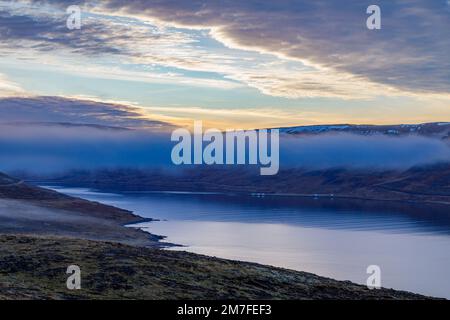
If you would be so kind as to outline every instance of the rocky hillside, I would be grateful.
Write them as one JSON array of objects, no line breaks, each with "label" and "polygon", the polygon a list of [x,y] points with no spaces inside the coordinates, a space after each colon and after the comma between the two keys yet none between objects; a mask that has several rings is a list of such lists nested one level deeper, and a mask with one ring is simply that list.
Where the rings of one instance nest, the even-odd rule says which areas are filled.
[{"label": "rocky hillside", "polygon": [[[366,287],[346,281],[338,281],[309,273],[294,271],[251,263],[219,259],[190,253],[135,247],[112,243],[71,239],[6,236],[0,236],[0,299],[409,299],[425,299],[425,296],[390,289],[370,290]],[[74,263],[81,268],[81,290],[70,291],[66,287],[66,268]]]}]

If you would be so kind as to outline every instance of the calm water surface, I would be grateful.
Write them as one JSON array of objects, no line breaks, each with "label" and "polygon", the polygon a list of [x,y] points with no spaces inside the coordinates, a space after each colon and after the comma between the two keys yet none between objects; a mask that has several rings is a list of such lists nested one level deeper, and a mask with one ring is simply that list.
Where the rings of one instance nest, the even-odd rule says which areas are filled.
[{"label": "calm water surface", "polygon": [[283,197],[248,197],[233,195],[166,192],[116,194],[95,192],[79,188],[53,188],[64,193],[128,209],[144,217],[155,218],[162,221],[138,224],[141,228],[152,233],[167,236],[165,241],[185,245],[171,250],[183,250],[226,258],[249,261],[316,273],[323,276],[365,284],[368,276],[366,270],[369,265],[380,265],[383,286],[437,296],[450,298],[450,212],[449,207],[399,203]]}]

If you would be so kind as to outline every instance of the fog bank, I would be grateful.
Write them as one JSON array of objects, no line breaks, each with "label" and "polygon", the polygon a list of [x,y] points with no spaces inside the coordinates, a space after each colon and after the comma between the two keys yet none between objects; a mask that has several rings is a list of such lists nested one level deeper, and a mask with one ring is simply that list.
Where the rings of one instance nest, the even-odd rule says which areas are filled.
[{"label": "fog bank", "polygon": [[[184,166],[174,166],[170,158],[172,147],[177,143],[170,141],[170,133],[158,133],[141,130],[110,130],[86,127],[66,127],[56,126],[52,127],[38,126],[0,126],[0,170],[5,172],[22,171],[38,174],[82,169],[127,168],[154,169],[163,168],[178,170]],[[280,169],[299,167],[315,169],[324,169],[334,167],[342,167],[364,169],[406,169],[410,167],[450,161],[450,148],[447,142],[436,139],[417,136],[395,137],[377,135],[373,136],[366,136],[347,134],[329,134],[313,136],[300,136],[280,135]]]}]

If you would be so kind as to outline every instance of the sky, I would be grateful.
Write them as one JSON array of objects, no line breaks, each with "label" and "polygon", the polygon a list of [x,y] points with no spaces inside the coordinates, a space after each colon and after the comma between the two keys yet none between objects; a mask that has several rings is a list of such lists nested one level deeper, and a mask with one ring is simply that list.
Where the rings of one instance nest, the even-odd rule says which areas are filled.
[{"label": "sky", "polygon": [[[388,124],[450,121],[450,0],[336,1],[319,0],[313,1],[195,0],[187,1],[133,0],[75,1],[28,0],[24,1],[0,1],[0,109],[9,110],[10,118],[2,121],[67,121],[74,122],[107,119],[109,124],[126,125],[129,119],[137,120],[140,125],[156,127],[166,124],[189,125],[195,120],[203,120],[206,126],[220,128],[254,128],[319,124],[351,123]],[[381,8],[381,30],[370,30],[366,27],[367,7],[375,2]],[[79,4],[81,11],[81,29],[67,29],[67,7]]]}]

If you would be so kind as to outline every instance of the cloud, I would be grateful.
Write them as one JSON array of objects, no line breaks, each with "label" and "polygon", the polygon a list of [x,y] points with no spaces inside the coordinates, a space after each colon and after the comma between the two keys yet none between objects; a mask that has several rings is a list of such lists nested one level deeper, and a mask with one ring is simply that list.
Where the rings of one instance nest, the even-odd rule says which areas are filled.
[{"label": "cloud", "polygon": [[328,115],[318,112],[299,112],[295,110],[278,110],[272,107],[263,107],[247,108],[237,106],[233,108],[207,108],[195,106],[140,106],[132,102],[116,100],[102,100],[93,96],[15,96],[16,92],[11,96],[0,97],[0,124],[44,124],[48,125],[52,123],[81,124],[139,129],[145,128],[159,131],[171,130],[175,124],[181,126],[192,127],[194,121],[202,121],[205,128],[214,128],[225,129],[229,128],[250,129],[254,128],[308,124],[313,123],[334,122],[342,120],[336,115]]},{"label": "cloud", "polygon": [[280,1],[274,2],[230,0],[223,2],[201,0],[187,1],[136,0],[132,1],[110,0],[102,2],[102,11],[160,20],[179,27],[209,29],[213,37],[231,47],[262,52],[298,60],[320,68],[335,70],[366,78],[374,82],[410,91],[439,92],[449,93],[450,89],[450,60],[447,55],[450,50],[450,19],[446,0],[382,1],[377,2],[382,12],[382,29],[378,31],[368,30],[365,25],[367,16],[366,9],[373,2],[356,0],[342,2],[324,0],[310,1]]},{"label": "cloud", "polygon": [[39,14],[35,15],[22,14],[2,9],[0,12],[0,37],[2,41],[1,47],[12,48],[24,50],[32,50],[44,52],[49,52],[56,49],[67,49],[71,51],[90,55],[109,54],[117,54],[122,52],[121,49],[111,44],[113,41],[118,42],[122,39],[127,39],[126,34],[120,35],[115,33],[105,32],[110,27],[101,22],[92,21],[83,26],[83,34],[67,29],[66,25],[60,16]]},{"label": "cloud", "polygon": [[[82,32],[69,32],[62,22],[66,16],[64,10],[73,1],[21,1],[33,4],[35,11],[24,5],[20,10],[5,6],[0,34],[11,44],[43,53],[54,49],[65,50],[73,54],[119,56],[120,63],[167,67],[190,71],[213,72],[221,75],[223,80],[177,75],[171,79],[179,84],[235,88],[237,82],[244,83],[268,95],[291,98],[310,97],[323,97],[353,99],[363,99],[384,95],[406,95],[417,92],[449,94],[449,64],[446,53],[450,47],[448,33],[448,15],[442,14],[439,6],[420,1],[409,4],[398,1],[382,2],[383,30],[370,32],[365,26],[367,4],[360,1],[350,1],[338,4],[323,0],[313,2],[301,1],[280,1],[271,5],[257,1],[246,3],[239,1],[216,2],[208,1],[172,2],[164,1],[128,1],[108,0],[100,2],[81,1],[84,10],[89,13],[83,20]],[[199,43],[201,36],[192,34],[189,30],[209,30],[209,35],[227,46],[238,50],[225,49],[215,52]],[[58,14],[43,5],[50,4],[59,8]],[[160,75],[159,81],[167,81],[167,76]],[[137,80],[146,74],[135,73]],[[142,20],[125,20],[126,16]],[[245,55],[241,49],[253,53]]]},{"label": "cloud", "polygon": [[170,167],[170,137],[161,133],[152,132],[147,130],[107,130],[103,128],[89,127],[56,127],[34,126],[2,126],[0,128],[0,170],[8,172],[17,171],[27,172],[40,174],[54,172],[61,172],[74,169],[121,168],[151,168]]},{"label": "cloud", "polygon": [[4,97],[13,96],[21,96],[25,95],[25,93],[23,89],[17,84],[11,81],[5,76],[1,74],[0,75],[0,98]]},{"label": "cloud", "polygon": [[[180,172],[192,166],[174,166],[171,160],[171,151],[175,143],[170,140],[170,134],[166,132],[158,132],[141,129],[133,130],[106,130],[98,127],[23,125],[0,125],[0,171],[19,171],[39,174],[81,169],[111,169],[130,168],[152,170],[169,170],[173,172]],[[450,161],[450,146],[442,140],[415,136],[403,137],[365,136],[346,134],[295,137],[280,135],[280,169],[294,168],[313,169],[323,169],[340,167],[353,169],[392,170],[408,169],[413,166],[424,165]]]},{"label": "cloud", "polygon": [[0,98],[0,170],[9,171],[17,170],[38,173],[58,172],[71,169],[84,168],[133,167],[148,167],[167,166],[170,160],[170,140],[166,132],[173,127],[168,123],[149,119],[141,108],[113,102],[106,103],[93,100],[45,96],[43,97],[12,97]]},{"label": "cloud", "polygon": [[225,89],[235,88],[241,85],[235,81],[228,79],[191,77],[178,71],[159,70],[157,66],[209,72],[213,70],[219,60],[223,63],[233,58],[199,49],[196,45],[198,40],[192,35],[174,30],[167,31],[148,24],[96,14],[82,14],[82,26],[80,30],[69,30],[66,26],[67,15],[63,7],[55,8],[37,4],[27,5],[19,1],[16,7],[9,2],[0,1],[0,54],[10,57],[16,56],[22,62],[26,59],[73,74],[81,74],[95,77],[154,83],[166,83],[193,86],[211,87]]},{"label": "cloud", "polygon": [[406,169],[410,167],[450,161],[450,145],[444,141],[419,136],[397,137],[391,137],[379,135],[369,136],[364,136],[348,134],[330,134],[303,138],[295,137],[284,137],[280,142],[281,158],[284,162],[279,164],[286,167],[301,167],[317,169],[324,169],[338,167],[358,169]]},{"label": "cloud", "polygon": [[12,97],[0,98],[0,124],[23,123],[56,123],[89,124],[103,126],[111,126],[129,128],[161,129],[170,127],[170,124],[160,121],[152,120],[147,117],[142,109],[135,107],[117,103],[106,103],[89,100],[84,100],[60,97],[47,97]]},{"label": "cloud", "polygon": [[351,74],[342,72],[339,73],[321,70],[313,70],[275,67],[255,70],[243,70],[229,75],[228,78],[246,83],[250,86],[255,88],[268,95],[290,98],[311,97],[341,98],[344,99],[367,99],[377,95],[403,95],[400,91],[388,86],[379,85],[375,83],[369,82],[364,78],[355,76]]}]

